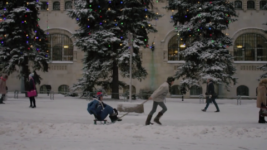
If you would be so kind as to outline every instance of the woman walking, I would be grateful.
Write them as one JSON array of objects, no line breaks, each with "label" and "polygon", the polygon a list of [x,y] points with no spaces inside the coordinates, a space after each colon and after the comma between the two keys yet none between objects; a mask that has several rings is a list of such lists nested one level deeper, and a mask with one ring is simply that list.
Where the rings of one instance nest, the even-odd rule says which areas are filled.
[{"label": "woman walking", "polygon": [[168,77],[167,80],[167,82],[165,82],[161,85],[160,86],[157,90],[155,90],[149,99],[150,101],[152,98],[153,102],[153,106],[151,111],[148,116],[146,121],[146,125],[148,125],[153,124],[150,122],[153,115],[156,111],[158,104],[162,109],[154,119],[154,123],[155,122],[160,125],[161,125],[161,122],[159,120],[162,116],[167,110],[167,108],[165,104],[164,105],[164,100],[166,97],[170,89],[170,88],[174,81],[174,78],[172,77]]},{"label": "woman walking", "polygon": [[[29,76],[29,83],[28,92],[35,90],[36,91],[35,83],[33,78],[34,74],[32,72]],[[28,107],[32,108],[35,108],[36,106],[35,98],[36,94],[35,96],[28,96],[30,101],[30,106]]]}]

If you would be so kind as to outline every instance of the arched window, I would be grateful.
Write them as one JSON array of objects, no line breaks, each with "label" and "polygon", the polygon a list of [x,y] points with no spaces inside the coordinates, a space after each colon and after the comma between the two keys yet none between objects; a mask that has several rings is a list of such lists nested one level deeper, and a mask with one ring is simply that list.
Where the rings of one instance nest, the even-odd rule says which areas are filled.
[{"label": "arched window", "polygon": [[260,9],[263,10],[267,10],[267,1],[266,0],[262,0],[261,2],[260,0]]},{"label": "arched window", "polygon": [[67,85],[61,85],[60,87],[59,85],[58,92],[58,93],[63,94],[65,94],[69,92],[69,86]]},{"label": "arched window", "polygon": [[242,9],[242,1],[238,0],[234,2],[235,9]]},{"label": "arched window", "polygon": [[68,9],[72,9],[72,2],[71,1],[67,1],[66,3],[65,1],[65,9],[67,10]]},{"label": "arched window", "polygon": [[48,8],[48,2],[41,2],[41,10],[47,10]]},{"label": "arched window", "polygon": [[67,36],[62,34],[49,34],[47,40],[48,38],[48,49],[49,47],[48,53],[52,61],[72,61],[73,59],[73,43],[71,39]]},{"label": "arched window", "polygon": [[198,95],[202,94],[202,87],[192,86],[190,90],[190,95]]},{"label": "arched window", "polygon": [[168,44],[168,60],[172,60],[175,61],[179,60],[183,60],[183,58],[181,54],[179,52],[183,51],[185,49],[185,45],[182,40],[178,35],[174,35],[176,36],[173,36],[170,40]]},{"label": "arched window", "polygon": [[255,9],[255,2],[250,0],[251,1],[247,1],[247,9]]},{"label": "arched window", "polygon": [[249,96],[249,88],[247,86],[243,85],[239,86],[237,88],[237,95],[245,96]]},{"label": "arched window", "polygon": [[42,85],[41,87],[40,85],[40,92],[41,94],[46,93],[47,93],[47,90],[46,85]]},{"label": "arched window", "polygon": [[53,10],[60,10],[60,2],[56,1],[58,2],[54,2],[53,5]]},{"label": "arched window", "polygon": [[180,86],[178,85],[174,85],[171,87],[170,94],[173,95],[182,95],[181,91],[180,90]]},{"label": "arched window", "polygon": [[262,35],[253,33],[247,33],[239,36],[236,40],[234,44],[234,54],[235,58],[233,58],[237,61],[266,61],[267,59],[267,40]]}]

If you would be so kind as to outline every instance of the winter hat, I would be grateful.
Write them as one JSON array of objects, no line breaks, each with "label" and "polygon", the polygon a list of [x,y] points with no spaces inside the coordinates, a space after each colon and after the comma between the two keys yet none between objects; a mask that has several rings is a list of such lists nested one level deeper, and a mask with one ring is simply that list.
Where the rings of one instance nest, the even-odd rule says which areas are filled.
[{"label": "winter hat", "polygon": [[103,96],[102,92],[97,92],[97,98],[99,98]]},{"label": "winter hat", "polygon": [[30,76],[28,77],[33,77],[34,75],[34,73],[32,73],[28,75]]},{"label": "winter hat", "polygon": [[168,83],[170,83],[174,81],[175,79],[172,77],[168,77],[167,80]]}]

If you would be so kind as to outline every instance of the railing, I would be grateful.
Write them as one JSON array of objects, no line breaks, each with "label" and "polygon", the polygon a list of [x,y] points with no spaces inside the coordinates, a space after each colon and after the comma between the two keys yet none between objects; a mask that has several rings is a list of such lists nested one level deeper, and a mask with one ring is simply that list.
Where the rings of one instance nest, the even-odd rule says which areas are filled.
[{"label": "railing", "polygon": [[19,91],[17,90],[15,90],[14,93],[14,98],[18,98]]},{"label": "railing", "polygon": [[205,103],[206,97],[202,94],[200,94],[199,97],[199,101],[200,105],[201,103]]}]

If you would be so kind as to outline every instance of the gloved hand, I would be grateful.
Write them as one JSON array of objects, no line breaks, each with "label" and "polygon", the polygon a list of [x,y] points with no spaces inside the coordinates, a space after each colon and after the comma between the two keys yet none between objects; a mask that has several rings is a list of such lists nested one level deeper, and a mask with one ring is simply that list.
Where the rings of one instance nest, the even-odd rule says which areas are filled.
[{"label": "gloved hand", "polygon": [[211,96],[213,95],[209,95],[209,98],[213,97]]}]

